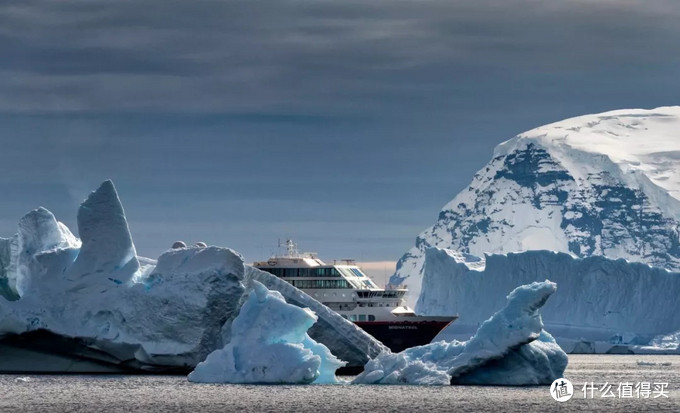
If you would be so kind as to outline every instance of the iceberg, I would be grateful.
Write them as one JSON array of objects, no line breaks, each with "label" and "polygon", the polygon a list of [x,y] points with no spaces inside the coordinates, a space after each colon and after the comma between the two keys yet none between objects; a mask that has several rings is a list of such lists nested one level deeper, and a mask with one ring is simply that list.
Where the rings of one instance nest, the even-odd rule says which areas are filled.
[{"label": "iceberg", "polygon": [[[111,365],[130,370],[182,370],[199,362],[217,346],[222,345],[221,329],[236,309],[244,288],[242,283],[244,267],[242,258],[232,250],[217,247],[168,251],[157,260],[138,259],[130,235],[122,206],[112,183],[108,180],[89,196],[80,207],[78,214],[80,241],[74,242],[64,228],[54,224],[52,215],[43,209],[37,210],[42,222],[48,222],[33,232],[33,244],[42,247],[20,252],[21,257],[15,259],[28,269],[20,277],[9,275],[7,279],[21,279],[23,285],[30,285],[15,301],[0,300],[0,335],[11,347],[35,351],[34,356],[26,357],[27,369],[49,369],[52,363],[42,366],[39,360],[53,358],[57,354],[63,358],[85,358],[107,366]],[[0,369],[14,352],[2,352],[8,357],[0,357]],[[56,342],[63,342],[62,346],[49,346]]]},{"label": "iceberg", "polygon": [[332,355],[328,348],[310,338],[306,331],[316,322],[317,317],[311,310],[288,304],[280,293],[268,290],[264,285],[256,281],[252,281],[252,289],[231,326],[231,341],[223,348],[214,351],[189,374],[188,379],[193,382],[216,383],[285,383],[289,384],[330,383],[336,382],[335,371],[345,364]]},{"label": "iceberg", "polygon": [[[112,182],[106,181],[84,201],[78,212],[78,239],[45,208],[29,212],[20,222],[17,235],[0,240],[0,371],[25,372],[130,372],[148,371],[187,373],[216,349],[223,348],[233,338],[231,326],[245,300],[246,287],[254,277],[246,275],[258,272],[245,264],[240,254],[228,248],[196,246],[168,250],[156,260],[137,256],[122,205]],[[288,296],[297,298],[302,307],[309,307],[322,316],[316,341],[331,343],[330,349],[360,366],[382,350],[382,344],[356,331],[357,327],[342,318],[329,315],[331,310],[291,286],[279,286]],[[322,376],[328,371],[322,366],[319,371]]]},{"label": "iceberg", "polygon": [[480,325],[475,335],[466,342],[452,341],[438,341],[427,345],[411,348],[395,354],[383,354],[367,363],[365,370],[352,382],[358,384],[407,384],[430,385],[463,384],[512,385],[531,385],[548,384],[563,376],[568,360],[566,353],[560,348],[550,334],[544,331],[539,310],[556,290],[556,284],[547,280],[517,287],[508,295],[506,306]]},{"label": "iceberg", "polygon": [[600,256],[576,258],[568,254],[549,251],[528,251],[520,253],[494,254],[480,258],[441,248],[428,248],[426,252],[422,293],[415,308],[417,312],[429,315],[460,314],[459,320],[434,339],[467,338],[494,308],[498,307],[504,301],[504,292],[513,286],[540,280],[547,275],[560,286],[560,290],[542,310],[543,322],[563,349],[570,353],[642,353],[655,352],[654,338],[660,335],[671,334],[680,330],[680,304],[676,298],[680,289],[680,274],[643,264],[611,259]]},{"label": "iceberg", "polygon": [[246,265],[245,280],[246,284],[252,280],[260,282],[269,289],[279,292],[289,304],[311,309],[317,315],[317,322],[312,325],[308,332],[311,338],[328,347],[335,356],[347,362],[347,367],[361,368],[371,359],[382,353],[390,351],[387,347],[353,323],[346,320],[340,315],[289,283],[269,273]]},{"label": "iceberg", "polygon": [[580,258],[596,256],[639,262],[676,272],[680,270],[680,169],[680,106],[649,109],[627,109],[581,116],[542,126],[520,134],[496,147],[490,161],[472,177],[471,183],[442,208],[434,225],[417,236],[414,246],[402,256],[390,281],[392,285],[407,284],[409,288],[409,304],[414,305],[420,294],[426,250],[431,247],[443,248],[480,257],[486,254],[503,254],[532,250],[549,250],[572,254]]}]

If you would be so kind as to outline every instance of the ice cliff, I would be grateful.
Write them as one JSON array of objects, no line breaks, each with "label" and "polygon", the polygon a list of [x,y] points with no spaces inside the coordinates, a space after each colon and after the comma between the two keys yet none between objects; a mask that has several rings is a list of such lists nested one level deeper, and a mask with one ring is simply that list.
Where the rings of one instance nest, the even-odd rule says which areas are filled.
[{"label": "ice cliff", "polygon": [[542,316],[547,328],[567,352],[654,352],[652,340],[657,336],[680,330],[680,303],[677,298],[680,287],[680,274],[642,264],[596,256],[585,258],[575,258],[568,254],[548,251],[528,251],[520,253],[496,254],[478,258],[441,248],[427,248],[425,256],[423,288],[415,310],[421,314],[435,315],[459,313],[460,317],[447,332],[442,332],[438,338],[467,337],[486,317],[488,313],[503,304],[504,292],[516,285],[525,284],[548,277],[561,287],[542,310]]},{"label": "ice cliff", "polygon": [[544,331],[539,310],[556,290],[556,285],[548,280],[518,287],[507,296],[507,302],[503,308],[481,324],[475,335],[466,342],[452,341],[439,341],[426,345],[407,349],[397,354],[383,354],[368,363],[364,371],[353,382],[359,384],[410,384],[433,385],[460,384],[521,385],[549,384],[557,378],[562,377],[567,364],[567,356],[548,333]]},{"label": "ice cliff", "polygon": [[198,364],[188,377],[189,381],[212,383],[276,383],[283,384],[336,383],[335,371],[345,363],[333,356],[327,347],[314,341],[306,332],[316,322],[317,318],[313,311],[287,303],[280,293],[268,290],[263,284],[253,280],[252,289],[231,326],[231,339],[226,346],[209,354],[206,360]]},{"label": "ice cliff", "polygon": [[410,291],[409,299],[413,304],[418,299],[426,250],[431,247],[445,248],[476,256],[542,249],[569,253],[578,257],[603,256],[614,259],[622,258],[680,272],[680,158],[680,106],[643,110],[621,110],[573,118],[540,127],[521,134],[497,146],[490,162],[473,177],[472,182],[441,210],[436,224],[417,236],[415,246],[400,259],[396,272],[389,281],[394,285],[407,284]]},{"label": "ice cliff", "polygon": [[[20,220],[18,232],[14,237],[0,240],[0,371],[188,371],[214,350],[225,346],[232,338],[231,325],[245,299],[246,288],[256,279],[268,279],[257,271],[245,265],[241,256],[232,250],[218,247],[195,247],[170,250],[161,255],[157,261],[137,256],[122,206],[112,182],[106,181],[83,202],[78,212],[78,239],[46,209],[41,208],[31,212]],[[312,307],[320,316],[317,339],[346,360],[360,365],[385,348],[345,319],[328,315],[331,311],[292,286],[280,286],[287,296],[294,297],[301,306]],[[277,286],[276,280],[269,280],[267,284]]]}]

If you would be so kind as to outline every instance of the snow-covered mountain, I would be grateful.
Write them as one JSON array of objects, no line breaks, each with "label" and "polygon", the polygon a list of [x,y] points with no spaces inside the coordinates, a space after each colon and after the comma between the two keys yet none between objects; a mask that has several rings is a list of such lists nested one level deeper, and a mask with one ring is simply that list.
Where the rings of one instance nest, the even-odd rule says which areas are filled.
[{"label": "snow-covered mountain", "polygon": [[445,248],[478,256],[488,253],[504,253],[540,249],[570,253],[578,257],[598,255],[640,262],[674,271],[680,271],[680,158],[680,107],[663,107],[652,110],[632,109],[576,117],[540,127],[521,134],[497,146],[491,161],[474,176],[472,183],[443,208],[436,223],[417,237],[415,246],[402,257],[390,282],[395,285],[407,284],[411,292],[409,299],[413,304],[419,297],[425,249],[429,247]]}]

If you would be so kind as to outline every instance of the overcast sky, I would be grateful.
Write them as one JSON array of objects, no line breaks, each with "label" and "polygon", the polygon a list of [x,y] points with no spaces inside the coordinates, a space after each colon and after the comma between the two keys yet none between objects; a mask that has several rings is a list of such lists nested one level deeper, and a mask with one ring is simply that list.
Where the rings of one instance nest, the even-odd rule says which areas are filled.
[{"label": "overcast sky", "polygon": [[440,208],[469,183],[473,174],[489,160],[494,146],[524,130],[575,115],[631,107],[649,108],[680,103],[680,0],[625,0],[325,1],[19,0],[0,3],[0,236],[12,235],[21,216],[39,205],[45,206],[77,233],[75,219],[79,203],[107,177],[114,180],[125,208],[139,254],[155,257],[178,239],[233,247],[249,261],[266,257],[274,250],[278,238],[294,237],[304,249],[318,251],[322,257],[394,262],[412,245],[418,233],[435,222]]}]

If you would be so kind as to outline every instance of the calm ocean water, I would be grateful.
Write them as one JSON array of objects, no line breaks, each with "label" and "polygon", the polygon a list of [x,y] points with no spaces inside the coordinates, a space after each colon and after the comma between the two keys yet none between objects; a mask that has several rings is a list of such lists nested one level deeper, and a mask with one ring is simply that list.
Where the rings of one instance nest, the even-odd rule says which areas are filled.
[{"label": "calm ocean water", "polygon": [[[298,412],[325,411],[348,412],[370,411],[375,412],[389,411],[402,412],[425,411],[582,411],[586,410],[637,411],[680,411],[680,356],[590,355],[575,355],[570,357],[570,363],[565,376],[574,383],[574,397],[566,403],[558,403],[551,398],[548,387],[443,386],[439,387],[319,385],[299,386],[211,385],[188,383],[184,377],[176,376],[32,375],[0,375],[0,410],[16,412],[30,411],[43,412],[130,412],[134,411],[197,412],[220,411],[285,411]],[[621,398],[617,397],[617,386],[623,382],[668,383],[668,398]],[[592,398],[584,398],[581,390],[585,382],[594,382],[597,387]],[[599,388],[606,383],[612,384],[613,398],[602,398]]]}]

